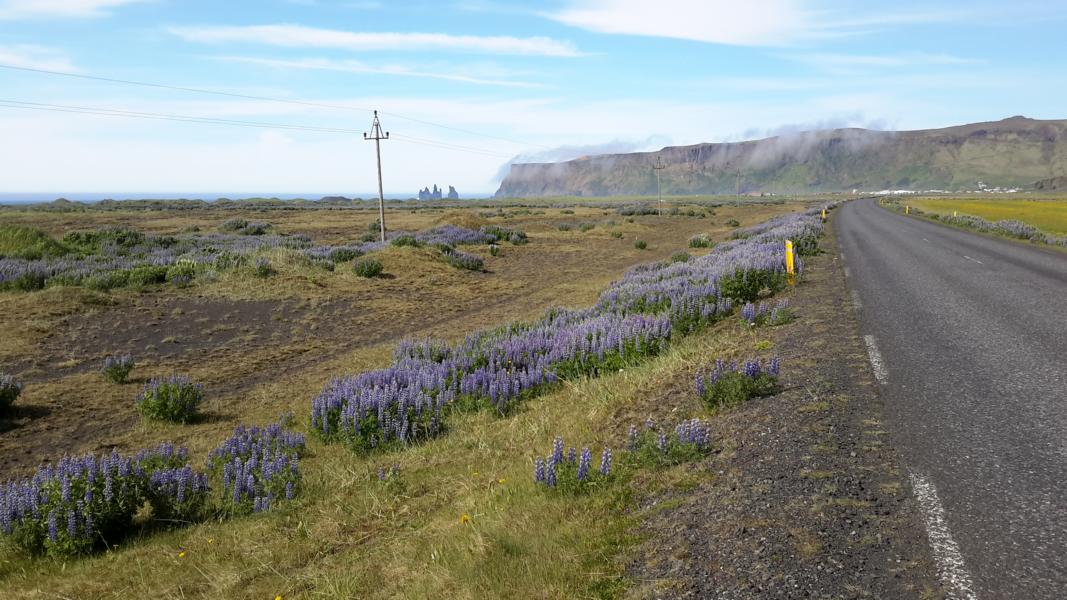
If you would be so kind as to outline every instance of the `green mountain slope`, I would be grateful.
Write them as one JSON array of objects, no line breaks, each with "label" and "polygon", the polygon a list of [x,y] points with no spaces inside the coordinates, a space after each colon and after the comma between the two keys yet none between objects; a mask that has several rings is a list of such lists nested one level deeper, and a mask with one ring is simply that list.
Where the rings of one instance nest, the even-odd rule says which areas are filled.
[{"label": "green mountain slope", "polygon": [[1021,116],[998,121],[939,129],[896,132],[848,129],[807,132],[738,143],[714,143],[665,148],[657,152],[589,156],[561,163],[513,164],[497,192],[497,197],[519,197],[565,195],[595,196],[656,194],[656,179],[651,167],[659,159],[666,167],[661,173],[664,194],[712,194],[735,193],[739,171],[744,192],[796,193],[853,190],[909,189],[976,190],[979,180],[991,187],[1031,187],[1036,181],[1067,175],[1067,120],[1033,120]]}]

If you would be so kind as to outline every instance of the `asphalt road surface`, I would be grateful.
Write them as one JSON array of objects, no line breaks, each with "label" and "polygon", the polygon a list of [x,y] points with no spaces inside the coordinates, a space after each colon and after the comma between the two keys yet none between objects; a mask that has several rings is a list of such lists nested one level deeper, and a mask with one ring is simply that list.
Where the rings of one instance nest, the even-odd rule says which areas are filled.
[{"label": "asphalt road surface", "polygon": [[854,301],[858,306],[872,364],[886,403],[886,426],[909,471],[941,575],[957,598],[1067,599],[1067,254],[979,235],[886,211],[870,199],[842,205],[834,220]]}]

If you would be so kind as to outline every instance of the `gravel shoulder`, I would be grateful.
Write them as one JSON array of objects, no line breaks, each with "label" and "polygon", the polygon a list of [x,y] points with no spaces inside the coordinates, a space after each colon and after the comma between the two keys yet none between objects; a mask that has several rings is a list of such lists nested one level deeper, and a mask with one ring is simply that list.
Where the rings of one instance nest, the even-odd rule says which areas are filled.
[{"label": "gravel shoulder", "polygon": [[721,450],[702,462],[679,467],[688,471],[677,479],[686,483],[641,498],[639,544],[627,572],[634,582],[630,596],[642,598],[944,598],[918,508],[897,451],[890,446],[883,425],[883,405],[869,365],[855,309],[850,300],[836,240],[828,226],[822,255],[808,260],[804,281],[788,295],[799,317],[795,322],[763,332],[783,359],[782,392],[712,418]]}]

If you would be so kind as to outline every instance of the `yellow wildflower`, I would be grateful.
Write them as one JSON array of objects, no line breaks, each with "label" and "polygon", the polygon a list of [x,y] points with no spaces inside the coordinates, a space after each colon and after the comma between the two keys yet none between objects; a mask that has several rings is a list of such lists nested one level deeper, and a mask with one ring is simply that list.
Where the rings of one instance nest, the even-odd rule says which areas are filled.
[{"label": "yellow wildflower", "polygon": [[470,523],[471,519],[471,517],[467,514],[462,514],[460,517],[459,522],[462,524],[466,524]]}]

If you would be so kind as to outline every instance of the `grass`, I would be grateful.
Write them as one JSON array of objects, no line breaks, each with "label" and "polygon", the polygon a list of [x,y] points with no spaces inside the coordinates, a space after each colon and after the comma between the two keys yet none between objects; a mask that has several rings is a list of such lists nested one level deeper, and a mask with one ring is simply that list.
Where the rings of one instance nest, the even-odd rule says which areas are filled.
[{"label": "grass", "polygon": [[[739,354],[756,342],[733,318],[683,341],[643,365],[598,379],[574,381],[528,403],[514,416],[503,420],[487,411],[453,415],[446,436],[404,451],[358,458],[343,447],[309,440],[304,495],[278,512],[221,522],[209,522],[132,541],[106,554],[70,562],[29,561],[0,549],[0,585],[10,596],[274,598],[325,597],[610,597],[626,586],[623,562],[639,497],[664,486],[693,485],[671,469],[641,475],[638,482],[579,497],[560,497],[534,488],[532,459],[547,452],[556,434],[577,446],[621,448],[627,427],[654,412],[657,421],[707,414],[691,389],[692,373],[711,356]],[[109,384],[97,373],[50,373],[31,384],[20,402],[53,407],[42,423],[70,412],[80,420],[112,417],[97,438],[83,440],[86,449],[112,444],[125,451],[168,439],[187,446],[197,462],[238,423],[264,424],[291,410],[304,431],[310,399],[331,376],[385,366],[397,337],[410,334],[455,338],[509,319],[528,319],[554,303],[582,307],[629,264],[665,258],[691,235],[709,228],[706,220],[673,217],[668,228],[651,216],[619,227],[652,243],[650,252],[618,247],[610,238],[557,233],[555,216],[529,214],[491,220],[525,229],[532,241],[486,261],[490,273],[463,272],[419,255],[428,249],[389,248],[379,255],[392,279],[360,279],[347,268],[321,274],[317,285],[301,267],[271,256],[278,272],[269,282],[233,276],[187,290],[97,292],[60,287],[27,294],[0,294],[0,333],[19,333],[17,351],[5,346],[0,357],[41,360],[44,336],[74,334],[110,315],[129,315],[145,324],[131,334],[136,348],[156,347],[165,336],[183,340],[137,357],[139,378],[180,371],[207,385],[203,419],[187,425],[126,423],[135,415],[130,390]],[[270,221],[279,229],[341,241],[364,230],[373,213],[297,211],[245,218]],[[195,332],[245,330],[239,315],[260,302],[290,313],[274,330],[255,323],[247,343],[243,337],[202,347]],[[138,214],[147,229],[163,232],[186,226],[217,227],[229,214]],[[719,210],[751,224],[795,207],[761,206]],[[441,211],[386,215],[414,230],[445,216]],[[203,310],[193,303],[175,314],[173,304],[194,299],[232,308],[201,322]],[[59,231],[70,214],[37,214],[45,231]],[[397,464],[401,473],[395,485],[380,485],[377,468]],[[160,331],[190,321],[194,333],[150,336],[155,318]],[[130,217],[121,213],[77,214],[80,220],[122,221]],[[577,218],[595,218],[600,210],[576,205]],[[23,332],[26,318],[42,323],[40,332]],[[354,307],[351,313],[336,312],[339,301]],[[726,228],[713,228],[710,233],[724,239]],[[664,397],[663,389],[687,390]]]},{"label": "grass", "polygon": [[1067,235],[1067,199],[1031,200],[1030,199],[919,199],[907,203],[926,211],[950,216],[955,211],[962,215],[974,215],[991,221],[1006,220],[1018,220],[1029,224],[1048,233],[1059,235]]}]

